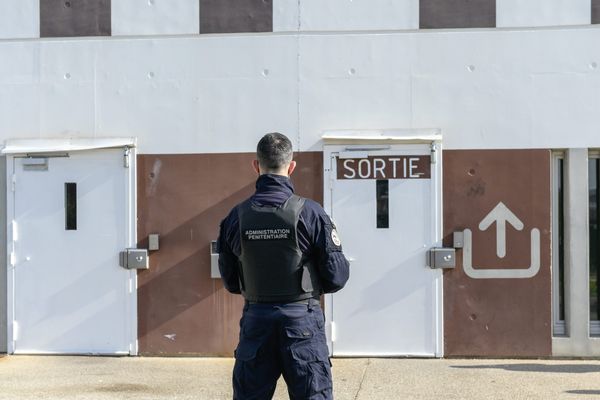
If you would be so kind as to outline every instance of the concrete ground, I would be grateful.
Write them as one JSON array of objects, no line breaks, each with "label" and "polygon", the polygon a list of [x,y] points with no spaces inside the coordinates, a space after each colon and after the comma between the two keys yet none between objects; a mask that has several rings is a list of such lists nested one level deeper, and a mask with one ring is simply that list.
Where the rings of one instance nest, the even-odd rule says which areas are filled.
[{"label": "concrete ground", "polygon": [[[594,399],[600,399],[600,360],[564,360],[558,361],[536,360],[380,359],[333,359],[335,400],[398,399]],[[0,399],[18,400],[24,399],[231,399],[230,376],[233,359],[197,358],[90,357],[50,356],[8,356],[0,358]],[[287,394],[281,380],[275,398],[286,399]]]}]

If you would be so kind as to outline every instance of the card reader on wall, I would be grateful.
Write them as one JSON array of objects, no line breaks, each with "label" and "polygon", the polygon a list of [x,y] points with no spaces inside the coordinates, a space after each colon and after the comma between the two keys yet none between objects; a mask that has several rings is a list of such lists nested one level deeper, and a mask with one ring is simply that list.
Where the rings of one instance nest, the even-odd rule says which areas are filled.
[{"label": "card reader on wall", "polygon": [[211,268],[211,278],[221,278],[221,277],[218,265],[218,260],[219,256],[217,248],[217,242],[215,241],[211,241],[210,246]]}]

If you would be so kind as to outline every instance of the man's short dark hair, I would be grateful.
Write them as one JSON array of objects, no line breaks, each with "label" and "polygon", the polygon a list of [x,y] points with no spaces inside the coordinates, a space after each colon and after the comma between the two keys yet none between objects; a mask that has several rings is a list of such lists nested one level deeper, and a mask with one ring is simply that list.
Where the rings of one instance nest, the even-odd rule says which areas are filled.
[{"label": "man's short dark hair", "polygon": [[265,134],[258,143],[257,148],[257,157],[260,165],[263,169],[270,170],[278,170],[291,162],[293,157],[292,143],[287,136],[277,132]]}]

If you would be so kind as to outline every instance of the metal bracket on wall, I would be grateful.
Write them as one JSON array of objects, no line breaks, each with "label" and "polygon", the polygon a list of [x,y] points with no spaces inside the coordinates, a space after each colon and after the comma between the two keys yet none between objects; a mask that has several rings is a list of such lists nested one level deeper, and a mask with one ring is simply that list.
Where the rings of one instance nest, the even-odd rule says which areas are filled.
[{"label": "metal bracket on wall", "polygon": [[427,253],[427,265],[433,269],[450,269],[455,268],[455,248],[431,248]]},{"label": "metal bracket on wall", "polygon": [[129,248],[119,253],[119,263],[121,267],[128,269],[149,269],[148,256],[148,250],[144,249]]},{"label": "metal bracket on wall", "polygon": [[211,278],[220,279],[221,277],[220,271],[218,265],[219,254],[218,252],[217,245],[217,241],[214,240],[210,242],[210,246],[211,268]]}]

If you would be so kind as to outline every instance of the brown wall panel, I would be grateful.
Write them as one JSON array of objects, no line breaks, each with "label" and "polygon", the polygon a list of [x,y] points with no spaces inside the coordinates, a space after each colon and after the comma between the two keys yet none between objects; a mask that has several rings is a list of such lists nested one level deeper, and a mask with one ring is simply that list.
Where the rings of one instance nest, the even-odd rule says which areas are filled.
[{"label": "brown wall panel", "polygon": [[224,33],[247,32],[271,32],[273,29],[273,9],[272,0],[200,0],[200,33]]},{"label": "brown wall panel", "polygon": [[[233,206],[253,193],[256,177],[250,165],[254,155],[250,153],[231,154],[155,155],[139,155],[138,160],[138,238],[140,247],[147,247],[147,238],[150,233],[160,233],[160,249],[150,253],[150,269],[138,273],[138,331],[140,354],[161,355],[191,354],[213,356],[231,356],[238,339],[238,324],[243,304],[241,296],[228,294],[220,280],[210,278],[209,241],[217,238],[220,221]],[[322,201],[323,186],[322,175],[322,153],[318,152],[297,153],[298,167],[292,178],[298,194]]]},{"label": "brown wall panel", "polygon": [[425,29],[448,28],[463,28],[496,27],[496,0],[420,0],[420,12],[419,16],[420,22],[420,28]]},{"label": "brown wall panel", "polygon": [[594,24],[600,24],[600,0],[592,0],[592,8],[591,23]]},{"label": "brown wall panel", "polygon": [[[550,150],[450,150],[444,152],[444,244],[452,247],[452,233],[469,228],[473,233],[473,269],[513,269],[530,267],[531,254],[530,235],[533,228],[540,230],[540,271],[531,278],[474,279],[466,275],[463,266],[464,249],[457,251],[457,267],[444,273],[444,306],[445,356],[501,356],[534,357],[551,355],[551,223]],[[482,231],[478,224],[501,200],[525,225],[520,231],[506,223],[506,255],[502,258],[497,255],[496,223]]]},{"label": "brown wall panel", "polygon": [[93,36],[111,36],[111,0],[40,0],[40,37],[47,37]]}]

